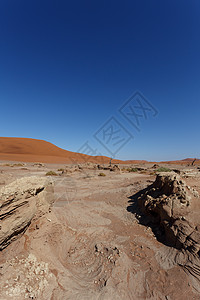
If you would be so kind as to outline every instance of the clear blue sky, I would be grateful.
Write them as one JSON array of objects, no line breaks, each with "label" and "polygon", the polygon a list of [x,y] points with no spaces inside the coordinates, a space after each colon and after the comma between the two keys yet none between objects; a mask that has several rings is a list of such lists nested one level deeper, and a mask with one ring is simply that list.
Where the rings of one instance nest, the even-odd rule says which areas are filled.
[{"label": "clear blue sky", "polygon": [[[76,151],[87,141],[93,149],[107,156],[111,155],[105,147],[94,136],[112,116],[135,138],[130,140],[115,153],[116,157],[123,159],[136,159],[159,160],[180,159],[188,157],[200,157],[200,141],[199,137],[200,117],[200,0],[174,0],[162,1],[158,0],[116,1],[87,1],[13,0],[0,0],[0,99],[1,103],[0,136],[25,137],[44,139],[68,150]],[[158,113],[154,116],[151,112],[147,110],[147,119],[140,117],[140,132],[118,111],[135,91],[140,91]]]}]

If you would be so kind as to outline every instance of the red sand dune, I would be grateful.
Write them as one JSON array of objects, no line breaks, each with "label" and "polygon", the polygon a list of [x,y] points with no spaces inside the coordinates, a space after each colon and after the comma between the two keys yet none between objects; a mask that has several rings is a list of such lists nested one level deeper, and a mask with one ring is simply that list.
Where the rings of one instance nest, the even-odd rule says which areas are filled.
[{"label": "red sand dune", "polygon": [[[81,163],[85,162],[106,163],[110,162],[110,158],[103,156],[98,156],[94,157],[86,155],[65,150],[58,147],[49,142],[41,140],[26,138],[20,138],[0,137],[0,160],[14,161],[29,162],[33,162],[56,163]],[[116,163],[120,163],[122,161],[116,160],[112,161]]]},{"label": "red sand dune", "polygon": [[[65,150],[58,147],[49,142],[42,140],[26,138],[0,137],[0,160],[12,161],[29,162],[55,163],[77,163],[92,162],[101,164],[102,163],[109,163],[111,158],[104,156],[90,156]],[[143,160],[129,160],[125,161],[113,159],[112,162],[113,163],[133,164],[148,163],[147,161]],[[195,159],[190,158],[184,160],[176,161],[160,162],[165,163],[186,164],[191,163]],[[199,158],[195,163],[200,163]]]}]

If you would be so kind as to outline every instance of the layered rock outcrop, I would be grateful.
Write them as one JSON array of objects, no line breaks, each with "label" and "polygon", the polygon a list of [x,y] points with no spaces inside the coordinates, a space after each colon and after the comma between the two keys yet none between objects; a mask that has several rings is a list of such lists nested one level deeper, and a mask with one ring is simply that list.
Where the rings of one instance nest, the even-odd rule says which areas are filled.
[{"label": "layered rock outcrop", "polygon": [[139,205],[144,213],[149,215],[151,221],[155,224],[159,225],[165,236],[165,240],[173,247],[179,249],[183,249],[200,258],[200,199],[197,191],[187,185],[178,174],[171,172],[164,172],[157,175],[155,182],[144,191],[138,198]]},{"label": "layered rock outcrop", "polygon": [[45,213],[48,212],[49,208],[54,201],[53,196],[53,186],[51,182],[48,178],[32,176],[19,179],[0,189],[0,250],[1,250],[8,246],[11,242],[19,237],[23,234],[30,224],[33,219],[36,219]]}]

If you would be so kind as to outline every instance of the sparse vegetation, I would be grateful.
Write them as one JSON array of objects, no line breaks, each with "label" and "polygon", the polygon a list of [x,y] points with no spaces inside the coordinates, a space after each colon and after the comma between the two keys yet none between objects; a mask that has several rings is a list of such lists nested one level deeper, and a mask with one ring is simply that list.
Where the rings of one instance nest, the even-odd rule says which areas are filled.
[{"label": "sparse vegetation", "polygon": [[121,170],[124,172],[138,172],[138,169],[136,168],[128,167],[130,168],[123,167]]},{"label": "sparse vegetation", "polygon": [[168,168],[164,167],[161,167],[156,170],[154,171],[159,172],[171,172],[172,170]]},{"label": "sparse vegetation", "polygon": [[23,167],[25,165],[22,163],[15,163],[13,166]]},{"label": "sparse vegetation", "polygon": [[63,172],[64,172],[64,169],[62,168],[60,168],[56,171]]},{"label": "sparse vegetation", "polygon": [[136,168],[128,168],[127,171],[130,172],[137,172],[139,170]]},{"label": "sparse vegetation", "polygon": [[58,174],[56,172],[52,171],[49,171],[44,175],[49,176],[57,176]]},{"label": "sparse vegetation", "polygon": [[101,172],[101,173],[98,174],[98,176],[103,176],[101,177],[106,176],[106,174]]},{"label": "sparse vegetation", "polygon": [[13,167],[13,165],[8,163],[4,164],[2,165],[4,166]]}]

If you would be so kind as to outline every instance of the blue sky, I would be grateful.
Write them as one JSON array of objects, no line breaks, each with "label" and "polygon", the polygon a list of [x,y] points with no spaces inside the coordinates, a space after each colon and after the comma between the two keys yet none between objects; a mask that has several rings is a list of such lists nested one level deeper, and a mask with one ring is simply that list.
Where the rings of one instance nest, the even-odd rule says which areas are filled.
[{"label": "blue sky", "polygon": [[[180,159],[188,157],[200,157],[199,119],[200,105],[200,0],[176,0],[162,1],[158,0],[118,1],[53,1],[39,0],[19,1],[1,0],[0,5],[0,99],[1,103],[0,136],[27,137],[47,140],[70,151],[78,151],[88,141],[90,148],[101,154],[122,159],[135,159],[160,160]],[[147,109],[147,115],[139,117],[139,132],[119,110],[137,90],[157,112],[155,116]],[[117,147],[109,144],[114,136],[110,137],[101,132],[111,117],[125,129],[123,138],[118,141]],[[110,123],[110,129],[116,132],[121,129]],[[127,133],[133,137],[128,140]]]}]

